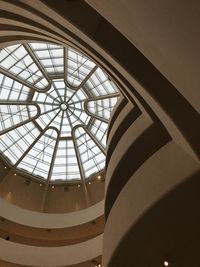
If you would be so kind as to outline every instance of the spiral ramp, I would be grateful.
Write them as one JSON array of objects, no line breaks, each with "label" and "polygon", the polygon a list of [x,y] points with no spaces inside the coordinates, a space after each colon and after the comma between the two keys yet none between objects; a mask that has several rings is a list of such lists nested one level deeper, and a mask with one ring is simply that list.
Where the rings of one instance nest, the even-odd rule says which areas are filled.
[{"label": "spiral ramp", "polygon": [[[1,15],[0,22],[0,48],[23,41],[42,41],[56,43],[64,46],[69,44],[85,53],[102,67],[119,86],[122,94],[112,114],[108,131],[105,183],[105,199],[83,210],[64,214],[56,213],[43,213],[14,206],[6,199],[0,198],[1,215],[0,230],[0,265],[8,267],[13,266],[64,266],[91,267],[102,263],[103,267],[135,266],[139,267],[150,266],[154,267],[165,266],[199,266],[199,230],[200,216],[199,209],[200,167],[199,163],[200,151],[199,139],[200,133],[199,106],[200,99],[198,87],[199,83],[199,51],[198,25],[199,19],[199,4],[196,0],[193,6],[179,1],[164,3],[155,0],[151,5],[142,1],[104,1],[89,0],[85,1],[17,0],[8,1],[0,0]],[[3,168],[5,163],[1,162],[1,178],[5,177],[10,170]],[[11,240],[4,240],[7,235],[12,236]]]}]

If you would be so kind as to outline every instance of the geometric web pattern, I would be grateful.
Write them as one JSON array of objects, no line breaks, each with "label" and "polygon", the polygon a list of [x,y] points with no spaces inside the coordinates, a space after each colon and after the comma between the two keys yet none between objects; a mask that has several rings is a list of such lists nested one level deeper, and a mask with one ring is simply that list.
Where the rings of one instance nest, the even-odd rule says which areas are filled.
[{"label": "geometric web pattern", "polygon": [[63,47],[56,44],[31,42],[33,43],[24,43],[8,46],[0,51],[0,152],[2,157],[11,165],[20,171],[48,182],[79,181],[87,178],[105,168],[105,162],[106,140],[108,124],[111,113],[120,95],[118,88],[100,68],[84,54],[69,47]]}]

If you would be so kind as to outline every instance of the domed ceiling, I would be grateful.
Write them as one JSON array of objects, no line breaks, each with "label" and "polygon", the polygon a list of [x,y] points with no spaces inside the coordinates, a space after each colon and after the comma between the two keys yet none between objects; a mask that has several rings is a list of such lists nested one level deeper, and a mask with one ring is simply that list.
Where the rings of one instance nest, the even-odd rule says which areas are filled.
[{"label": "domed ceiling", "polygon": [[48,43],[23,43],[6,47],[0,51],[0,151],[3,158],[15,168],[34,177],[51,182],[71,182],[86,179],[92,175],[103,170],[105,166],[105,158],[106,138],[109,118],[119,96],[119,90],[103,70],[96,65],[93,61],[81,53],[72,48]]}]

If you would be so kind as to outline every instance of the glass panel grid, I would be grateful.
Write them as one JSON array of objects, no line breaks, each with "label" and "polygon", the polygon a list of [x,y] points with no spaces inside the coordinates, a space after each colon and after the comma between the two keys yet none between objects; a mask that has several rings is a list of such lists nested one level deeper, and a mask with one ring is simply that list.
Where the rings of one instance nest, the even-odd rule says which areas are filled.
[{"label": "glass panel grid", "polygon": [[59,143],[55,161],[52,174],[51,180],[55,181],[64,180],[74,180],[81,179],[77,160],[74,147],[73,142],[72,140],[61,140]]},{"label": "glass panel grid", "polygon": [[24,169],[31,173],[31,174],[39,176],[43,178],[47,179],[50,167],[53,154],[56,142],[56,138],[57,134],[56,134],[55,130],[48,129],[39,139],[34,145],[32,149],[27,153],[18,166],[20,169]]},{"label": "glass panel grid", "polygon": [[0,137],[0,149],[1,153],[5,155],[11,162],[11,163],[15,164],[18,160],[26,151],[34,141],[37,137],[39,134],[39,132],[35,126],[32,122],[30,122],[13,130],[5,134]]},{"label": "glass panel grid", "polygon": [[2,131],[14,126],[16,126],[23,123],[37,115],[38,112],[36,107],[32,105],[17,105],[13,104],[9,105],[1,105],[0,103],[0,131]]},{"label": "glass panel grid", "polygon": [[107,123],[101,121],[97,119],[96,119],[91,123],[90,128],[90,130],[91,132],[104,148],[106,147],[107,131]]},{"label": "glass panel grid", "polygon": [[117,93],[118,91],[118,89],[114,83],[110,81],[110,80],[106,74],[99,68],[91,75],[91,76],[86,82],[86,87],[93,96],[102,96]]},{"label": "glass panel grid", "polygon": [[97,100],[89,101],[87,105],[89,112],[99,117],[103,118],[107,120],[109,120],[110,117],[113,109],[116,103],[117,103],[118,97],[113,97],[111,98],[101,99]]},{"label": "glass panel grid", "polygon": [[6,101],[26,101],[30,92],[30,89],[22,84],[2,74],[0,74],[0,100]]},{"label": "glass panel grid", "polygon": [[67,80],[70,85],[74,87],[75,87],[79,86],[91,71],[95,66],[95,63],[90,60],[86,57],[80,53],[72,49],[68,48],[67,51]]},{"label": "glass panel grid", "polygon": [[10,46],[0,50],[0,67],[6,70],[17,77],[26,82],[34,86],[39,89],[43,89],[47,87],[48,83],[48,82],[44,77],[42,73],[27,51],[23,45],[13,45],[15,46]]},{"label": "glass panel grid", "polygon": [[51,75],[55,76],[59,74],[64,74],[64,60],[63,56],[64,56],[63,52],[64,48],[60,46],[56,45],[49,44],[45,44],[41,45],[40,43],[31,43],[30,46],[32,50],[35,55],[46,72],[47,73]]},{"label": "glass panel grid", "polygon": [[92,174],[100,171],[105,165],[105,156],[101,151],[99,148],[91,138],[85,131],[83,127],[79,127],[75,132],[76,141],[78,150],[80,155],[82,165],[85,173],[85,177],[87,178],[88,177]]}]

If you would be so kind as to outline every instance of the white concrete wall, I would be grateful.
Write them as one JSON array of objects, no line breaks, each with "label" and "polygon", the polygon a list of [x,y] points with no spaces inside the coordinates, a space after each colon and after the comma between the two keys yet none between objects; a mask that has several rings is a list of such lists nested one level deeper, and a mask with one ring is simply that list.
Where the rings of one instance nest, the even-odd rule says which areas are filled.
[{"label": "white concrete wall", "polygon": [[29,246],[23,245],[0,239],[0,257],[2,260],[14,263],[19,264],[30,266],[52,267],[61,266],[66,266],[83,262],[98,257],[102,252],[102,241],[103,235],[94,238],[88,241],[73,245],[69,246],[61,247],[39,247]]}]

